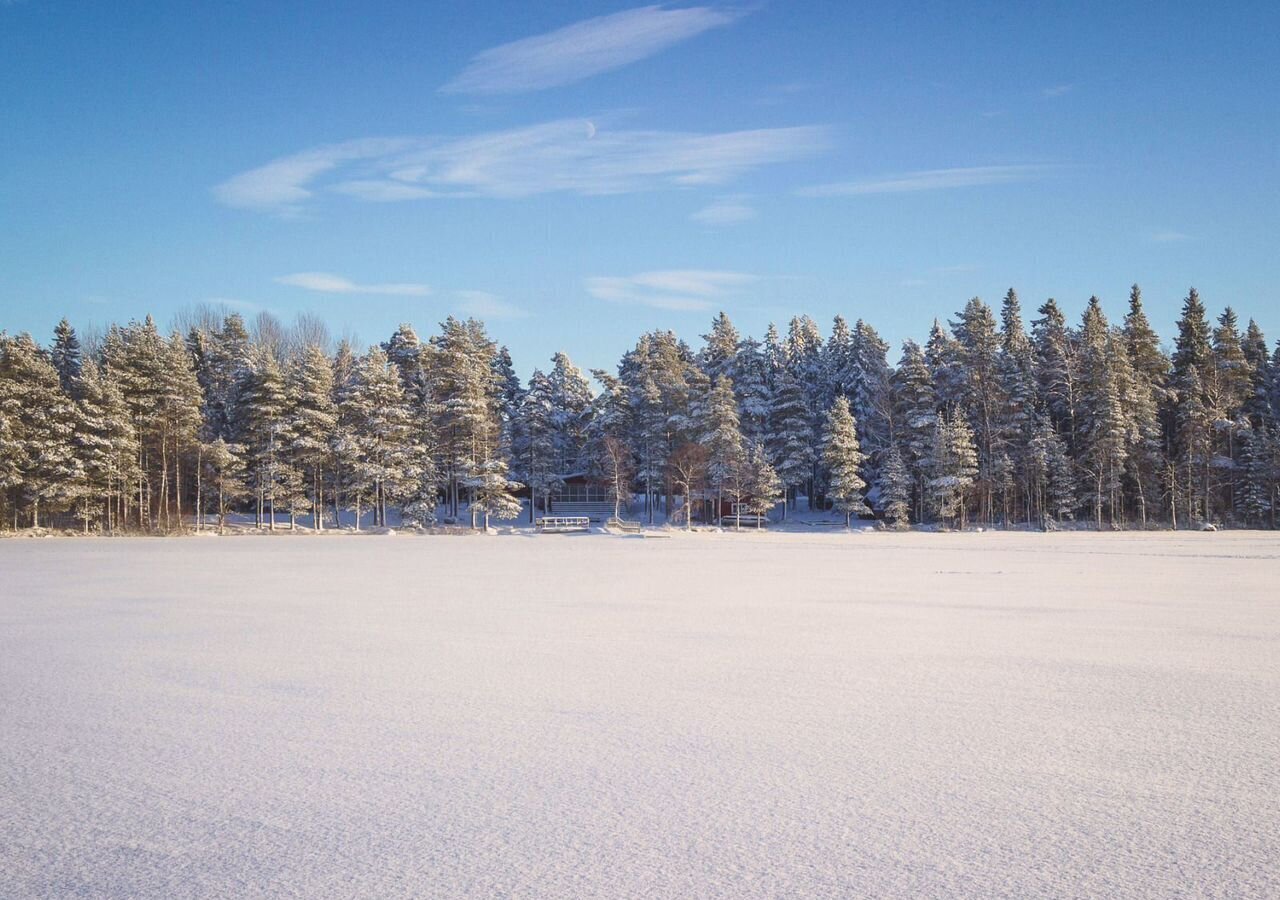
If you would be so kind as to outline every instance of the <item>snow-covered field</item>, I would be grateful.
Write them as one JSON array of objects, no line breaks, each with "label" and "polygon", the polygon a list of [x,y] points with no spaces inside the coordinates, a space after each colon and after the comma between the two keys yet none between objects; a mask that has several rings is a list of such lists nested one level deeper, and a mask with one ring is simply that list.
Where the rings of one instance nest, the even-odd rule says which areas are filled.
[{"label": "snow-covered field", "polygon": [[660,540],[596,535],[568,536],[0,540],[0,895],[16,897],[772,896],[1280,897],[1280,536],[1254,533],[1134,534],[705,534]]}]

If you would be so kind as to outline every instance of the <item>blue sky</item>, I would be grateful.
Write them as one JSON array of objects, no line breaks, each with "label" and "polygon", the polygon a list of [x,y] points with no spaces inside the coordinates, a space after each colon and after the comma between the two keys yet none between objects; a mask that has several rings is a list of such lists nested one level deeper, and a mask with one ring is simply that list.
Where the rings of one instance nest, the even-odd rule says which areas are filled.
[{"label": "blue sky", "polygon": [[0,0],[0,327],[46,337],[62,314],[82,325],[154,314],[162,324],[190,303],[223,302],[246,314],[310,311],[372,343],[406,320],[426,333],[447,314],[480,315],[526,373],[561,348],[583,365],[611,367],[642,329],[672,327],[693,342],[721,307],[749,333],[806,311],[826,327],[835,313],[868,320],[896,345],[979,295],[994,304],[1012,284],[1029,311],[1053,295],[1075,316],[1094,292],[1118,318],[1131,282],[1140,282],[1155,324],[1167,335],[1188,285],[1196,285],[1214,313],[1228,303],[1280,338],[1280,66],[1280,14],[1274,4],[1020,4],[779,2],[657,6],[596,2],[358,3]]}]

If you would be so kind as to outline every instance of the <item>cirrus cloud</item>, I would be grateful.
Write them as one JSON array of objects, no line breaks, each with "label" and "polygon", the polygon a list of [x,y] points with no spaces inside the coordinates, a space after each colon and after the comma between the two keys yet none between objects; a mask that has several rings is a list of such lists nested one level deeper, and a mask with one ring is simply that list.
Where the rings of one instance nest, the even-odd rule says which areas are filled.
[{"label": "cirrus cloud", "polygon": [[637,62],[713,28],[727,26],[740,17],[741,12],[705,7],[669,9],[654,5],[580,21],[556,30],[494,47],[479,53],[459,75],[440,89],[442,93],[473,94],[502,94],[521,93],[566,85]]},{"label": "cirrus cloud", "polygon": [[587,292],[594,298],[617,304],[646,306],[652,308],[675,311],[704,311],[758,280],[757,276],[741,272],[706,270],[660,270],[639,273],[628,276],[599,276],[587,278],[584,283]]},{"label": "cirrus cloud", "polygon": [[673,187],[723,184],[759,167],[793,161],[822,151],[829,145],[826,129],[814,125],[712,133],[629,130],[612,131],[585,120],[570,119],[464,137],[370,138],[314,148],[274,160],[231,178],[212,189],[216,199],[227,206],[283,214],[295,214],[319,195],[339,195],[376,202],[465,197],[518,198],[560,192],[590,195],[618,194]]},{"label": "cirrus cloud", "polygon": [[751,221],[757,217],[757,213],[744,196],[727,196],[718,198],[711,203],[693,213],[690,217],[694,222],[710,227],[731,226]]},{"label": "cirrus cloud", "polygon": [[428,296],[431,292],[430,286],[419,283],[384,283],[362,284],[354,282],[342,276],[325,272],[300,272],[274,278],[276,283],[321,293],[399,296]]},{"label": "cirrus cloud", "polygon": [[800,195],[814,197],[849,196],[943,190],[1038,180],[1061,168],[1051,165],[999,165],[995,166],[964,167],[917,171],[883,177],[818,185],[800,189]]}]

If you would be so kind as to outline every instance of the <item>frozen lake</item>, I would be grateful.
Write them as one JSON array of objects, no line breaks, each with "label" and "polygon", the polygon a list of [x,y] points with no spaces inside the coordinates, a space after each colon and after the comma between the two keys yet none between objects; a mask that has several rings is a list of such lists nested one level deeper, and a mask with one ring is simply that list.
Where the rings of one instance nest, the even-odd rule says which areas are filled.
[{"label": "frozen lake", "polygon": [[661,540],[600,536],[0,540],[0,895],[19,897],[699,896],[1280,897],[1280,534],[702,535]]}]

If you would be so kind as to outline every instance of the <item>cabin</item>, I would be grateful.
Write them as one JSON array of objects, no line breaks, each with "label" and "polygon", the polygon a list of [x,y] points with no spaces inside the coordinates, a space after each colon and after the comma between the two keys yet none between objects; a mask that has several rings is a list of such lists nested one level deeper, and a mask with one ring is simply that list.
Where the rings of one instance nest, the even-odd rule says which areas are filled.
[{"label": "cabin", "polygon": [[561,476],[562,485],[552,494],[548,514],[560,517],[587,517],[593,521],[603,521],[613,516],[615,511],[613,494],[608,487],[592,481],[586,473],[576,472]]}]

